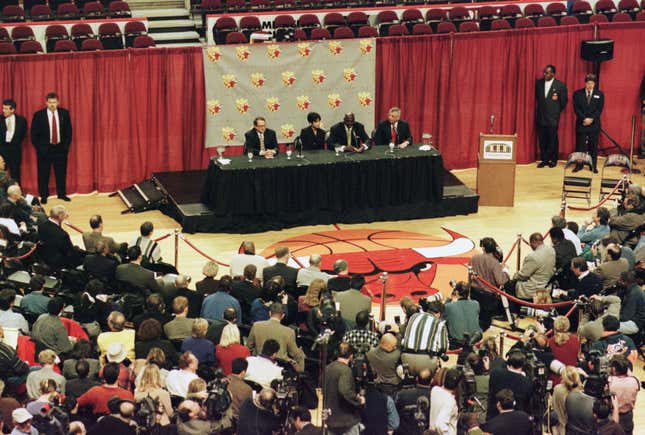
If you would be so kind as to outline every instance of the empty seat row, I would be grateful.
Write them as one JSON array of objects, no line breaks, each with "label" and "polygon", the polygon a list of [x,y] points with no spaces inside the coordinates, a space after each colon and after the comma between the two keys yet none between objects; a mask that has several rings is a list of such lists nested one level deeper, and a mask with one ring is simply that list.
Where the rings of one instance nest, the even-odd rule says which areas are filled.
[{"label": "empty seat row", "polygon": [[2,8],[2,21],[7,22],[18,22],[27,21],[28,18],[33,21],[46,21],[54,19],[77,19],[82,17],[90,19],[106,18],[107,17],[118,18],[131,17],[131,12],[128,3],[124,1],[112,1],[106,10],[101,2],[95,1],[84,3],[82,13],[76,5],[72,3],[63,3],[58,5],[54,14],[49,6],[44,4],[37,4],[32,6],[29,11],[29,16],[27,17],[23,8],[18,5],[7,5]]},{"label": "empty seat row", "polygon": [[200,9],[209,13],[235,12],[258,11],[293,9],[314,9],[337,8],[348,8],[382,6],[395,6],[398,4],[412,4],[419,5],[427,3],[437,3],[437,1],[427,0],[316,0],[200,0],[191,0],[193,9]]},{"label": "empty seat row", "polygon": [[[104,50],[104,46],[101,39],[86,39],[81,42],[80,49],[73,40],[56,40],[52,50],[48,50],[48,52],[55,52],[88,51]],[[35,54],[44,52],[43,48],[40,42],[33,40],[28,40],[21,43],[18,49],[12,42],[0,42],[0,55],[14,54],[18,53],[23,54]],[[133,41],[132,48],[147,48],[155,46],[154,40],[148,36],[136,36]]]},{"label": "empty seat row", "polygon": [[[131,47],[136,46],[136,39],[141,36],[147,36],[146,28],[143,22],[133,21],[126,23],[123,36],[119,27],[116,23],[103,23],[99,26],[98,35],[95,35],[90,25],[82,23],[73,25],[69,34],[66,27],[62,25],[50,25],[45,30],[45,46],[47,52],[83,50],[83,45],[87,51],[93,47],[97,49],[118,49],[125,48],[123,39],[125,35],[125,47]],[[23,45],[28,42],[26,52],[43,52],[40,42],[36,41],[32,28],[28,26],[16,26],[11,31],[10,36],[6,28],[0,26],[0,42],[14,46],[14,52],[23,52]],[[142,45],[147,42],[151,47],[155,44],[150,38],[140,40],[139,44]],[[37,50],[37,46],[31,42],[36,42],[41,49]],[[86,42],[90,40],[96,42]]]}]

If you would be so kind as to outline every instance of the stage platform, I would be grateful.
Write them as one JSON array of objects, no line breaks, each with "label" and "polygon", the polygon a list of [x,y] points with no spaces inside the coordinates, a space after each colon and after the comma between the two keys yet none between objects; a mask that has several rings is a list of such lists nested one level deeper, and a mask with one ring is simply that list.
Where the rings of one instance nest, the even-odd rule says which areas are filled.
[{"label": "stage platform", "polygon": [[[183,231],[187,233],[208,232],[213,220],[217,219],[212,210],[200,200],[207,172],[206,170],[159,172],[153,173],[153,179],[168,197],[168,204],[161,207],[161,211],[176,220],[182,227]],[[426,207],[416,219],[443,217],[476,213],[478,209],[479,195],[465,185],[453,174],[448,171],[444,170],[444,178],[443,197],[442,201],[431,207]],[[362,222],[336,222],[340,223],[360,223]]]}]

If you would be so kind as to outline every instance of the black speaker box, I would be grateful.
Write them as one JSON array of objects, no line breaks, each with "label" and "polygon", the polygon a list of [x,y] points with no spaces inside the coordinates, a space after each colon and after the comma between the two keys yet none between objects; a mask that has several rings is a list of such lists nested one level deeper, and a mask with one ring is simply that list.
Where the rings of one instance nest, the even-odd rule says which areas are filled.
[{"label": "black speaker box", "polygon": [[596,62],[600,62],[613,59],[614,40],[584,40],[581,45],[581,56],[584,60]]}]

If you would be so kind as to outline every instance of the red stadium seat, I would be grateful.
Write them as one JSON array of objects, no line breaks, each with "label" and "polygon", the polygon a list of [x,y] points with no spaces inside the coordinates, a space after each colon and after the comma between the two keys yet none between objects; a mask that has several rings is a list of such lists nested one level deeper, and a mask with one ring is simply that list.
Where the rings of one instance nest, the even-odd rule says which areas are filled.
[{"label": "red stadium seat", "polygon": [[103,6],[100,2],[96,1],[90,1],[92,2],[85,3],[83,7],[83,15],[87,18],[104,18],[106,15]]},{"label": "red stadium seat", "polygon": [[45,36],[47,52],[53,52],[55,47],[56,42],[60,40],[65,40],[69,39],[69,35],[66,28],[62,25],[51,25],[46,28],[45,32]]},{"label": "red stadium seat", "polygon": [[350,39],[355,37],[354,33],[353,33],[352,29],[346,26],[340,26],[335,29],[333,33],[333,38],[336,39]]},{"label": "red stadium seat", "polygon": [[356,35],[361,27],[369,25],[369,19],[368,15],[363,12],[359,11],[349,12],[349,14],[347,17],[347,23],[349,27],[353,30]]},{"label": "red stadium seat", "polygon": [[589,18],[589,22],[592,23],[605,23],[609,22],[607,16],[600,14],[594,14]]},{"label": "red stadium seat", "polygon": [[239,32],[235,31],[237,32],[231,32],[226,35],[226,38],[225,43],[228,44],[244,44],[248,43],[248,39],[246,37],[242,32]]},{"label": "red stadium seat", "polygon": [[524,9],[524,16],[528,18],[538,18],[545,15],[545,11],[542,5],[540,4],[528,4]]},{"label": "red stadium seat", "polygon": [[125,40],[125,47],[132,47],[134,40],[137,36],[147,35],[147,30],[143,22],[135,21],[130,21],[125,24],[124,32]]},{"label": "red stadium seat", "polygon": [[274,0],[273,4],[274,4],[275,9],[291,9],[295,8],[295,0]]},{"label": "red stadium seat", "polygon": [[34,32],[31,27],[22,25],[14,27],[11,31],[11,37],[13,41],[13,44],[17,52],[20,48],[21,44],[25,41],[31,40],[35,40]]},{"label": "red stadium seat", "polygon": [[121,31],[116,23],[102,23],[99,27],[99,37],[105,49],[122,49],[124,46]]},{"label": "red stadium seat", "polygon": [[331,35],[329,31],[325,28],[314,28],[313,30],[312,28],[310,39],[315,40],[331,39]]},{"label": "red stadium seat", "polygon": [[426,22],[430,25],[434,32],[436,32],[439,23],[447,19],[447,12],[442,9],[429,9],[426,13]]},{"label": "red stadium seat", "polygon": [[628,22],[632,21],[632,17],[627,13],[623,12],[618,12],[620,13],[616,13],[613,17],[612,22]]},{"label": "red stadium seat", "polygon": [[307,29],[315,28],[316,27],[320,27],[320,21],[317,15],[313,14],[305,14],[301,15],[298,21],[298,25],[300,28]]},{"label": "red stadium seat", "polygon": [[69,52],[76,51],[76,46],[73,41],[69,40],[57,40],[54,47],[54,52]]},{"label": "red stadium seat", "polygon": [[81,50],[82,51],[92,51],[103,50],[103,47],[101,41],[94,39],[86,39],[82,41]]},{"label": "red stadium seat", "polygon": [[63,3],[59,4],[56,12],[57,19],[68,20],[74,20],[80,18],[80,11],[77,6],[72,3]]},{"label": "red stadium seat", "polygon": [[517,19],[522,17],[522,12],[518,5],[514,4],[510,4],[508,5],[504,5],[501,9],[500,14],[501,18],[506,19],[513,28]]},{"label": "red stadium seat", "polygon": [[287,40],[294,30],[296,26],[296,22],[292,15],[278,15],[274,20],[274,24],[275,36],[276,40],[280,42]]},{"label": "red stadium seat", "polygon": [[246,11],[247,9],[246,4],[246,0],[226,0],[225,5],[227,12],[239,12]]},{"label": "red stadium seat", "polygon": [[24,11],[21,6],[13,5],[7,5],[2,8],[2,20],[5,22],[20,22],[25,21],[25,15]]},{"label": "red stadium seat", "polygon": [[52,19],[52,13],[50,7],[46,5],[34,5],[31,9],[30,16],[33,21],[46,21]]},{"label": "red stadium seat", "polygon": [[109,8],[108,10],[110,17],[114,18],[131,17],[131,13],[130,8],[127,2],[123,1],[113,1],[109,4]]},{"label": "red stadium seat", "polygon": [[94,38],[95,36],[92,29],[89,24],[81,23],[79,24],[74,24],[71,29],[71,38],[76,44],[78,49],[82,48],[82,43],[84,40]]},{"label": "red stadium seat", "polygon": [[515,24],[515,28],[519,29],[522,28],[531,28],[535,27],[535,23],[532,19],[523,17],[516,20]]},{"label": "red stadium seat", "polygon": [[[36,5],[44,5],[48,3],[44,0],[24,0],[22,6],[25,13],[28,18],[31,14],[31,9]],[[19,0],[8,0],[10,1],[4,0],[6,1],[0,2],[0,9],[7,5],[19,5]],[[50,8],[54,3],[54,0],[49,4]]]},{"label": "red stadium seat", "polygon": [[0,27],[0,42],[11,42],[11,39],[9,34],[6,28],[4,27]]},{"label": "red stadium seat", "polygon": [[560,21],[560,25],[578,25],[579,23],[577,17],[573,16],[563,16]]},{"label": "red stadium seat", "polygon": [[[294,18],[290,15],[278,15],[274,20],[274,28],[291,28],[296,27],[296,23]],[[233,29],[237,29],[237,26],[231,28],[231,23],[228,21],[226,21],[226,28]],[[235,21],[231,18],[229,19],[234,21]]]},{"label": "red stadium seat", "polygon": [[358,37],[365,38],[377,37],[379,36],[378,31],[376,28],[369,26],[362,26],[358,31]]},{"label": "red stadium seat", "polygon": [[247,39],[250,39],[250,35],[254,32],[261,30],[262,26],[260,20],[257,16],[243,16],[240,21],[240,31],[244,34]]},{"label": "red stadium seat", "polygon": [[18,51],[22,54],[30,54],[43,53],[43,49],[41,44],[37,41],[25,41],[21,44],[20,51]]},{"label": "red stadium seat", "polygon": [[12,43],[8,42],[0,42],[0,55],[13,54],[17,53],[16,52],[16,48]]},{"label": "red stadium seat", "polygon": [[588,2],[583,0],[581,0],[574,3],[571,9],[571,15],[577,16],[581,24],[582,23],[587,23],[590,21],[590,17],[593,13],[592,9]]},{"label": "red stadium seat", "polygon": [[491,30],[504,30],[511,29],[511,27],[508,21],[504,19],[496,19],[498,20],[494,20],[491,24]]},{"label": "red stadium seat", "polygon": [[496,9],[490,6],[481,6],[477,11],[477,15],[479,22],[479,26],[480,30],[490,30],[492,21],[500,18]]},{"label": "red stadium seat", "polygon": [[250,0],[250,9],[254,11],[263,10],[267,10],[271,8],[271,2],[268,0]]},{"label": "red stadium seat", "polygon": [[479,28],[477,23],[473,21],[466,21],[459,23],[459,27],[458,29],[460,33],[472,32],[479,31]]},{"label": "red stadium seat", "polygon": [[549,16],[544,16],[546,17],[540,17],[538,20],[537,27],[553,27],[558,25],[554,18]]},{"label": "red stadium seat", "polygon": [[433,32],[431,26],[426,23],[418,23],[413,26],[412,33],[414,35],[423,35],[432,34]]},{"label": "red stadium seat", "polygon": [[389,27],[393,24],[398,23],[399,21],[398,17],[395,11],[389,10],[385,10],[387,11],[382,11],[377,14],[376,22],[380,37],[381,36],[387,36],[389,33]]},{"label": "red stadium seat", "polygon": [[617,12],[617,8],[612,0],[599,0],[596,4],[596,13],[600,13],[603,14],[608,15],[608,19],[609,17],[611,21],[611,16]]},{"label": "red stadium seat", "polygon": [[565,5],[561,3],[551,3],[547,6],[546,10],[546,14],[552,16],[556,17],[559,16],[563,16],[567,14],[567,10]]},{"label": "red stadium seat", "polygon": [[468,9],[459,5],[458,7],[454,7],[448,11],[448,19],[453,22],[470,21],[472,18]]},{"label": "red stadium seat", "polygon": [[222,5],[221,0],[202,0],[200,5],[200,9],[205,13],[210,13],[221,12],[222,10]]},{"label": "red stadium seat", "polygon": [[403,11],[401,18],[401,23],[406,26],[409,32],[411,32],[415,24],[424,22],[423,16],[421,12],[417,9],[407,9]]},{"label": "red stadium seat", "polygon": [[150,36],[144,35],[146,36],[140,36],[136,37],[133,44],[133,48],[137,49],[155,47],[155,42]]},{"label": "red stadium seat", "polygon": [[308,38],[306,32],[302,29],[299,28],[294,30],[294,40],[297,41],[307,40]]},{"label": "red stadium seat", "polygon": [[440,24],[439,22],[437,29],[437,33],[453,33],[457,31],[457,30],[454,23],[450,22],[441,22]]},{"label": "red stadium seat", "polygon": [[635,0],[620,0],[618,4],[618,9],[620,12],[633,13],[637,13],[641,9],[638,5],[637,1]]},{"label": "red stadium seat", "polygon": [[346,24],[345,18],[342,14],[334,12],[335,13],[330,13],[324,16],[323,20],[323,24],[325,28],[326,28],[333,34],[335,29],[341,26],[345,26]]},{"label": "red stadium seat", "polygon": [[401,36],[408,35],[409,33],[407,26],[406,26],[402,24],[395,24],[391,25],[388,32],[389,36]]},{"label": "red stadium seat", "polygon": [[[214,41],[218,44],[224,44],[226,39],[227,34],[234,31],[238,31],[237,22],[231,17],[224,16],[217,19],[213,28],[213,33]],[[282,16],[278,16],[274,22],[274,28],[277,28],[275,21]]]}]

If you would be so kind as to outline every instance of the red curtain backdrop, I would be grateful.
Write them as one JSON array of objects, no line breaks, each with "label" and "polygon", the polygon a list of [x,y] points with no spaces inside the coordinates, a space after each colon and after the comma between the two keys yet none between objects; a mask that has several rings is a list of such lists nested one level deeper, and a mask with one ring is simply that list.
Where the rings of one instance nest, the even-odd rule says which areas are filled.
[{"label": "red curtain backdrop", "polygon": [[[384,119],[390,106],[402,106],[403,118],[410,121],[414,137],[420,139],[422,132],[431,132],[443,154],[446,168],[464,168],[476,166],[479,132],[487,132],[491,114],[495,116],[495,133],[518,134],[517,160],[521,163],[535,162],[538,150],[534,121],[534,84],[546,64],[554,64],[557,69],[556,77],[566,83],[569,93],[569,102],[561,119],[560,136],[560,158],[564,157],[575,149],[574,115],[571,103],[571,93],[584,85],[584,74],[592,71],[592,64],[580,59],[580,42],[594,37],[594,25],[582,25],[551,28],[401,38],[382,38],[377,41],[377,82],[376,87],[377,119]],[[645,68],[645,45],[640,43],[645,23],[624,23],[599,26],[598,36],[615,40],[615,58],[601,65],[601,88],[607,98],[602,120],[604,128],[622,144],[629,146],[630,115],[639,113],[638,91]]]},{"label": "red curtain backdrop", "polygon": [[[206,167],[207,153],[204,147],[204,86],[201,48],[186,48],[143,50],[128,50],[109,52],[0,57],[0,95],[4,98],[14,98],[17,103],[17,112],[27,118],[29,126],[34,112],[44,107],[46,93],[53,91],[59,93],[61,106],[70,109],[73,127],[73,136],[68,165],[68,192],[111,191],[148,178],[153,171],[192,169]],[[36,162],[34,149],[28,136],[23,144],[22,184],[26,191],[36,192]]]}]

